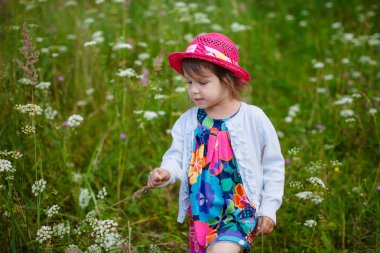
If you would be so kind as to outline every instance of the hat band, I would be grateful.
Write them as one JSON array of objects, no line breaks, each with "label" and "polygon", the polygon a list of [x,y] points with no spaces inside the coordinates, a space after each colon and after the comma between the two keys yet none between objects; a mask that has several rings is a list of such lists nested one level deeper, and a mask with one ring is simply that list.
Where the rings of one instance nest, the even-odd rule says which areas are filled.
[{"label": "hat band", "polygon": [[225,61],[233,64],[238,65],[238,62],[232,60],[224,54],[216,49],[200,44],[192,44],[186,49],[186,53],[194,53],[197,51],[199,51],[204,54],[208,56],[211,56]]}]

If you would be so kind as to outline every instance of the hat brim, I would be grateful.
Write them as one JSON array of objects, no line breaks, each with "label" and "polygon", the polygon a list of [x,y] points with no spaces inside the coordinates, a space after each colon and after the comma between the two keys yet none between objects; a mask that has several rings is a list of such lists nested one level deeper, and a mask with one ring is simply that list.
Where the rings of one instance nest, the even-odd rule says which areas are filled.
[{"label": "hat brim", "polygon": [[220,66],[229,70],[242,80],[244,84],[248,83],[250,79],[250,76],[248,72],[243,68],[239,66],[221,59],[215,57],[202,54],[193,53],[185,52],[175,52],[177,53],[172,53],[168,55],[169,64],[172,68],[178,72],[179,74],[184,75],[182,68],[182,60],[186,58],[202,59]]}]

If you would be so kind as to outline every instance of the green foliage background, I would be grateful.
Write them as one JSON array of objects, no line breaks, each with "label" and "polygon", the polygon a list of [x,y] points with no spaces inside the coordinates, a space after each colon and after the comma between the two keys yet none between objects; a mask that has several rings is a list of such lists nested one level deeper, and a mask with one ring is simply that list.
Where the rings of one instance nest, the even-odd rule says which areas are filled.
[{"label": "green foliage background", "polygon": [[[10,160],[16,172],[0,172],[0,244],[4,252],[61,252],[74,244],[84,251],[95,242],[90,233],[79,235],[72,231],[61,238],[54,238],[39,244],[35,237],[40,227],[66,221],[74,228],[93,210],[106,210],[98,215],[98,219],[114,219],[119,223],[118,231],[137,252],[185,252],[187,245],[187,224],[176,224],[178,185],[152,190],[134,201],[129,196],[145,184],[148,172],[158,165],[171,140],[168,131],[180,114],[192,106],[185,92],[176,92],[186,85],[168,65],[166,58],[169,52],[184,50],[190,39],[200,33],[218,31],[227,35],[239,45],[240,64],[250,72],[252,77],[245,94],[245,100],[262,108],[279,132],[283,155],[287,158],[285,195],[283,205],[278,213],[278,225],[270,236],[255,239],[252,252],[377,252],[380,248],[379,182],[380,154],[379,122],[380,82],[379,58],[380,54],[379,5],[376,1],[216,1],[203,1],[180,3],[168,0],[142,1],[9,1],[0,1],[0,159]],[[23,47],[22,24],[27,23],[35,50],[40,51],[39,61],[35,65],[38,70],[38,82],[50,82],[51,86],[45,91],[19,82],[24,75],[14,59],[24,60],[18,49]],[[45,114],[29,117],[16,110],[15,105],[34,103],[45,109],[50,105],[58,114],[53,120],[46,119]],[[319,204],[298,198],[294,195],[303,190],[322,194],[324,201]],[[81,188],[88,188],[93,195],[86,209],[79,208],[78,197]],[[139,76],[147,72],[148,84],[135,77],[119,77],[118,72],[132,67]],[[42,178],[48,182],[45,191],[37,197],[32,194],[32,183]],[[84,117],[83,124],[74,128],[62,125],[74,113]],[[44,211],[55,203],[60,206],[59,214],[49,219]],[[151,120],[144,119],[139,110],[165,113]],[[319,177],[328,189],[319,188],[307,181],[311,177]],[[117,42],[130,43],[131,49],[113,50]],[[25,135],[21,130],[24,125],[35,126],[35,133]],[[102,40],[91,46],[86,46],[98,31]],[[103,200],[95,196],[105,186],[109,195]],[[19,151],[24,155],[18,159],[12,158],[8,151]],[[318,224],[311,228],[304,225],[309,218]],[[352,110],[353,116],[343,117],[342,110]],[[290,187],[291,182],[301,182],[302,188]],[[338,103],[342,98],[349,98],[352,102]],[[318,62],[323,64],[324,68],[316,68]],[[74,175],[80,175],[81,180],[75,180]],[[150,55],[144,60],[143,53]],[[163,59],[159,54],[164,49]],[[119,138],[124,133],[128,138]]]}]

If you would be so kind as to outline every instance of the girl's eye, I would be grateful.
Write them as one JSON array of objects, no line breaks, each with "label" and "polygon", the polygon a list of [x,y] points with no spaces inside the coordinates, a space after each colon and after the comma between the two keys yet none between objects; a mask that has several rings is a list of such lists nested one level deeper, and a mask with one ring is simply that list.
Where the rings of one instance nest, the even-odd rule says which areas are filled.
[{"label": "girl's eye", "polygon": [[186,81],[187,84],[191,84],[193,82],[189,81]]},{"label": "girl's eye", "polygon": [[202,85],[206,85],[208,83],[206,82],[198,82]]}]

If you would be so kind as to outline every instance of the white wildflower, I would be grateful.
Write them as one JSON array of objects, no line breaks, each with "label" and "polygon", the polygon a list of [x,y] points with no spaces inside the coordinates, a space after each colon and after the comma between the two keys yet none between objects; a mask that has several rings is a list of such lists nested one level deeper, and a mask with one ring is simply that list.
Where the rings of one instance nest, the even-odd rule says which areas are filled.
[{"label": "white wildflower", "polygon": [[187,42],[191,42],[194,38],[195,37],[191,34],[186,34],[185,33],[184,38]]},{"label": "white wildflower", "polygon": [[235,22],[231,24],[231,28],[232,32],[238,32],[247,30],[251,29],[251,27],[247,25],[243,25]]},{"label": "white wildflower", "polygon": [[41,180],[35,181],[35,182],[32,186],[32,193],[36,196],[40,195],[45,189],[46,188],[46,184],[47,182],[43,179],[39,179]]},{"label": "white wildflower", "polygon": [[35,127],[30,125],[24,125],[26,126],[22,126],[21,131],[25,134],[30,134],[35,133]]},{"label": "white wildflower", "polygon": [[194,23],[199,24],[207,24],[211,23],[210,19],[208,18],[207,14],[198,12],[194,14]]},{"label": "white wildflower", "polygon": [[288,14],[289,15],[286,15],[285,19],[288,21],[292,21],[296,18],[292,15]]},{"label": "white wildflower", "polygon": [[320,178],[316,177],[311,177],[306,180],[308,181],[314,185],[314,186],[318,186],[324,189],[326,189],[326,187],[324,183]]},{"label": "white wildflower", "polygon": [[316,89],[317,93],[322,94],[327,92],[327,89],[323,87],[317,87]]},{"label": "white wildflower", "polygon": [[95,43],[100,43],[104,42],[103,33],[102,31],[96,31],[96,32],[92,34],[92,37],[93,41],[97,42]]},{"label": "white wildflower", "polygon": [[310,77],[309,80],[310,82],[315,83],[317,82],[317,78],[315,77]]},{"label": "white wildflower", "polygon": [[346,118],[345,121],[347,123],[351,123],[356,122],[356,119],[354,118]]},{"label": "white wildflower", "polygon": [[342,63],[347,65],[348,63],[349,65],[350,61],[348,58],[343,58],[341,61]]},{"label": "white wildflower", "polygon": [[49,226],[43,226],[37,231],[37,235],[36,240],[42,243],[51,239],[52,235],[53,232],[51,227]]},{"label": "white wildflower", "polygon": [[147,48],[148,46],[146,42],[138,42],[138,44],[137,45],[141,47]]},{"label": "white wildflower", "polygon": [[324,75],[323,78],[324,80],[328,81],[333,80],[334,76],[331,74],[326,74],[328,75]]},{"label": "white wildflower", "polygon": [[305,192],[300,192],[294,195],[297,197],[297,198],[305,200],[310,199],[314,194],[312,192],[308,191],[303,191]]},{"label": "white wildflower", "polygon": [[107,91],[106,96],[106,100],[110,101],[114,100],[114,95],[110,92]]},{"label": "white wildflower", "polygon": [[86,94],[89,96],[91,96],[94,92],[95,91],[94,88],[90,88],[86,89]]},{"label": "white wildflower", "polygon": [[144,113],[143,117],[147,120],[151,120],[158,117],[158,114],[156,112],[150,111],[144,111]]},{"label": "white wildflower", "polygon": [[141,61],[143,61],[150,58],[150,54],[146,53],[141,53],[138,55],[138,59]]},{"label": "white wildflower", "polygon": [[28,104],[24,105],[18,104],[14,108],[22,113],[27,114],[31,117],[37,115],[41,115],[42,113],[42,108],[39,106],[35,104]]},{"label": "white wildflower", "polygon": [[307,27],[308,23],[308,22],[304,20],[300,20],[302,21],[299,21],[298,25],[301,27]]},{"label": "white wildflower", "polygon": [[223,30],[222,26],[221,26],[218,24],[212,24],[211,26],[211,30],[216,31],[222,31]]},{"label": "white wildflower", "polygon": [[149,252],[154,253],[161,253],[161,252],[160,248],[156,245],[154,244],[150,244],[149,248]]},{"label": "white wildflower", "polygon": [[322,62],[315,62],[313,66],[314,68],[318,69],[322,69],[324,67],[324,63]]},{"label": "white wildflower", "polygon": [[84,47],[87,47],[96,45],[98,43],[95,41],[89,41],[84,43]]},{"label": "white wildflower", "polygon": [[141,110],[134,110],[133,113],[136,114],[141,114],[145,111]]},{"label": "white wildflower", "polygon": [[98,244],[107,252],[111,251],[112,252],[116,252],[120,249],[121,245],[125,244],[126,242],[119,233],[108,233],[103,236],[99,238],[98,238],[94,241]]},{"label": "white wildflower", "polygon": [[0,172],[14,172],[15,170],[12,165],[10,161],[4,159],[0,159]]},{"label": "white wildflower", "polygon": [[107,197],[107,192],[105,187],[104,187],[98,192],[97,197],[99,199],[104,199],[105,197],[106,195]]},{"label": "white wildflower", "polygon": [[345,109],[340,111],[340,115],[344,118],[346,118],[353,117],[354,115],[354,111],[350,109]]},{"label": "white wildflower", "polygon": [[51,82],[41,82],[37,84],[36,87],[37,88],[42,90],[46,90],[47,89],[51,86]]},{"label": "white wildflower", "polygon": [[346,96],[345,96],[340,99],[334,102],[333,104],[338,105],[340,105],[351,104],[353,101],[352,97]]},{"label": "white wildflower", "polygon": [[35,85],[35,82],[27,78],[22,78],[18,80],[19,83],[27,85]]},{"label": "white wildflower", "polygon": [[117,222],[113,220],[108,219],[106,220],[97,220],[93,225],[93,231],[90,235],[96,238],[97,238],[101,237],[107,233],[109,233],[116,232],[117,230],[118,223]]},{"label": "white wildflower", "polygon": [[288,116],[293,117],[295,117],[298,112],[300,111],[300,107],[299,104],[296,104],[290,107],[288,112]]},{"label": "white wildflower", "polygon": [[377,109],[373,108],[370,108],[372,109],[368,109],[370,110],[368,111],[370,115],[374,115],[378,112]]},{"label": "white wildflower", "polygon": [[331,162],[330,160],[331,165],[335,166],[339,166],[337,167],[342,166],[342,163],[340,161],[336,160],[332,160]]},{"label": "white wildflower", "polygon": [[331,28],[334,29],[338,29],[342,27],[342,23],[340,22],[336,22],[332,24],[331,23]]},{"label": "white wildflower", "polygon": [[76,183],[78,183],[82,182],[83,178],[83,175],[81,173],[73,172],[72,173],[72,181]]},{"label": "white wildflower", "polygon": [[284,132],[280,131],[277,131],[276,133],[278,137],[279,138],[283,138],[285,136]]},{"label": "white wildflower", "polygon": [[351,97],[356,98],[360,98],[363,96],[359,93],[355,93],[351,95],[353,96]]},{"label": "white wildflower", "polygon": [[187,92],[185,91],[187,90],[186,87],[178,87],[176,88],[175,88],[174,92],[179,93]]},{"label": "white wildflower", "polygon": [[301,150],[297,147],[295,147],[291,148],[289,151],[288,149],[288,154],[292,156],[297,156],[300,151]]},{"label": "white wildflower", "polygon": [[323,197],[319,195],[313,194],[314,195],[310,198],[311,200],[314,204],[318,204],[322,203],[324,199]]},{"label": "white wildflower", "polygon": [[289,123],[293,121],[293,118],[289,116],[288,116],[285,118],[285,122]]},{"label": "white wildflower", "polygon": [[70,232],[70,225],[67,223],[60,223],[55,225],[54,225],[52,230],[53,230],[52,234],[57,237],[61,239],[65,236],[63,235],[69,234]]},{"label": "white wildflower", "polygon": [[308,165],[307,171],[310,173],[315,174],[313,173],[318,173],[323,166],[321,162],[322,161],[311,161]]},{"label": "white wildflower", "polygon": [[167,95],[157,94],[154,96],[155,101],[156,100],[166,99],[169,97]]},{"label": "white wildflower", "polygon": [[83,117],[79,115],[75,114],[74,114],[70,116],[67,121],[67,125],[71,127],[75,127],[80,126],[83,121]]},{"label": "white wildflower", "polygon": [[303,188],[303,186],[302,182],[298,181],[291,181],[289,184],[290,187],[293,188],[300,189],[302,186]]},{"label": "white wildflower", "polygon": [[317,225],[317,222],[314,220],[306,220],[304,224],[304,226],[312,228],[313,227]]},{"label": "white wildflower", "polygon": [[52,206],[46,211],[47,215],[49,218],[56,214],[58,214],[58,212],[60,208],[58,205],[54,205]]},{"label": "white wildflower", "polygon": [[83,253],[101,253],[103,252],[102,248],[98,245],[96,244],[92,244],[94,245],[89,246],[85,252]]},{"label": "white wildflower", "polygon": [[79,206],[83,209],[87,207],[91,198],[91,196],[89,190],[84,188],[82,188],[80,189],[79,200]]},{"label": "white wildflower", "polygon": [[123,77],[136,77],[137,75],[134,69],[130,68],[128,68],[124,70],[119,70],[119,72],[117,74],[118,76]]},{"label": "white wildflower", "polygon": [[359,78],[363,75],[358,71],[352,71],[351,73],[352,77],[357,78]]},{"label": "white wildflower", "polygon": [[113,46],[113,50],[127,49],[131,49],[133,48],[131,44],[119,42],[117,43]]},{"label": "white wildflower", "polygon": [[45,118],[49,120],[55,120],[53,119],[57,116],[58,112],[51,107],[49,106],[47,106],[44,110]]}]

